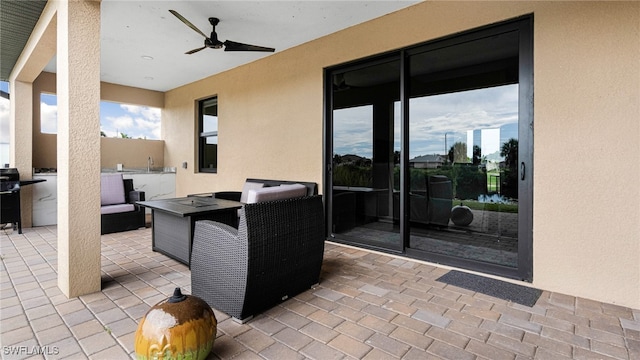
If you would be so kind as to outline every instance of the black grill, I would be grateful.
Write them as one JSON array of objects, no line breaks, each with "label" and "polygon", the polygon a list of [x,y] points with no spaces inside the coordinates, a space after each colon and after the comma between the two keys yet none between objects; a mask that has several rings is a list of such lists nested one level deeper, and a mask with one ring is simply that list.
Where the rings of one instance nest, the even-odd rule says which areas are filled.
[{"label": "black grill", "polygon": [[18,232],[22,235],[20,203],[20,186],[19,173],[16,168],[0,168],[0,205],[1,209],[0,214],[0,224],[11,224],[15,230],[17,224]]},{"label": "black grill", "polygon": [[20,180],[20,176],[18,170],[15,168],[0,168],[0,225],[10,224],[14,230],[18,228],[18,233],[22,235],[20,201],[20,187],[46,181],[45,179]]}]

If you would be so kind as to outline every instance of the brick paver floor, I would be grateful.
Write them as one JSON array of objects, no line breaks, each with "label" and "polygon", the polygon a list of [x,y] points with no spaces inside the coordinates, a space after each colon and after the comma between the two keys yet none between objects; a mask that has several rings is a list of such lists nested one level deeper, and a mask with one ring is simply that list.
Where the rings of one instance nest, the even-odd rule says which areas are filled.
[{"label": "brick paver floor", "polygon": [[[217,310],[218,332],[211,359],[467,359],[640,359],[640,310],[627,308],[545,291],[534,307],[528,307],[435,281],[449,270],[428,264],[334,244],[327,242],[320,284],[241,325]],[[85,359],[123,359],[135,357],[133,343],[138,322],[155,303],[171,295],[176,286],[190,294],[190,274],[187,267],[151,250],[151,232],[146,229],[102,236],[103,291],[68,300],[57,287],[56,227],[26,228],[22,236],[10,230],[0,234],[1,273],[0,314],[2,357],[8,359]]]}]

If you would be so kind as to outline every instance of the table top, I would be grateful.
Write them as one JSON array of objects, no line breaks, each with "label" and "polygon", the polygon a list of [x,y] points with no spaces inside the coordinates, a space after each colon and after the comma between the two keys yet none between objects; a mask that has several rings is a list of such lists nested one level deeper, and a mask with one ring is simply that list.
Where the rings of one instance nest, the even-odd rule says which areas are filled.
[{"label": "table top", "polygon": [[47,181],[45,180],[47,179],[31,179],[27,180],[20,180],[20,186],[22,186],[34,184]]},{"label": "table top", "polygon": [[136,204],[156,210],[158,210],[184,217],[189,216],[215,212],[219,211],[237,209],[241,208],[243,204],[239,202],[229,200],[212,198],[198,197],[185,197],[179,198],[144,201],[138,201]]},{"label": "table top", "polygon": [[383,188],[373,188],[369,187],[353,186],[333,186],[334,191],[335,190],[342,191],[363,192],[384,192],[388,190],[389,189]]}]

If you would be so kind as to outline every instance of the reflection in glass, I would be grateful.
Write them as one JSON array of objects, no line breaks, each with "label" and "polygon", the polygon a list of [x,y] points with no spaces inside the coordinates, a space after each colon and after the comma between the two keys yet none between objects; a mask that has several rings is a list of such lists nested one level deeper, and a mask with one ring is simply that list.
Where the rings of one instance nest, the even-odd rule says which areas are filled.
[{"label": "reflection in glass", "polygon": [[214,171],[217,167],[218,139],[218,101],[217,97],[212,98],[201,101],[200,106],[201,111],[200,124],[200,171]]},{"label": "reflection in glass", "polygon": [[518,95],[518,85],[514,84],[445,94],[412,98],[410,104],[410,161],[411,187],[410,200],[410,247],[443,255],[459,257],[511,267],[517,267],[518,205],[517,201]]},{"label": "reflection in glass", "polygon": [[401,249],[402,245],[398,228],[393,226],[392,209],[395,164],[393,131],[394,125],[394,104],[399,98],[399,62],[397,58],[390,61],[381,61],[370,65],[344,72],[333,74],[332,79],[333,86],[332,137],[333,146],[332,165],[332,233],[355,242],[374,247],[397,250]]}]

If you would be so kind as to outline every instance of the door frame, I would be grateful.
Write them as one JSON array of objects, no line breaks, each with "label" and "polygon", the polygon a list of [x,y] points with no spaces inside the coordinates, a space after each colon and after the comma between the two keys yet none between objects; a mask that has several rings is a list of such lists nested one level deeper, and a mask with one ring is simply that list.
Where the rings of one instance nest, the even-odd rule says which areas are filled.
[{"label": "door frame", "polygon": [[[325,200],[326,233],[327,239],[360,247],[400,254],[408,257],[531,282],[533,281],[533,160],[534,152],[533,129],[534,118],[533,45],[533,15],[530,14],[499,23],[485,26],[401,49],[330,67],[324,69],[324,104],[323,108],[324,130],[323,134],[324,152],[324,166],[323,177]],[[467,39],[491,36],[492,33],[501,33],[509,31],[519,31],[518,82],[519,90],[518,111],[518,163],[518,182],[518,256],[517,269],[473,260],[442,255],[413,249],[409,247],[409,121],[409,75],[408,66],[409,56],[421,48],[437,46],[463,42]],[[400,201],[400,221],[401,249],[380,248],[370,244],[357,242],[332,234],[333,196],[332,184],[333,158],[333,101],[332,74],[365,66],[397,56],[400,60],[400,108],[401,120]]]}]

